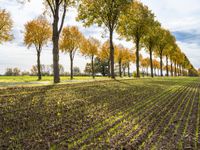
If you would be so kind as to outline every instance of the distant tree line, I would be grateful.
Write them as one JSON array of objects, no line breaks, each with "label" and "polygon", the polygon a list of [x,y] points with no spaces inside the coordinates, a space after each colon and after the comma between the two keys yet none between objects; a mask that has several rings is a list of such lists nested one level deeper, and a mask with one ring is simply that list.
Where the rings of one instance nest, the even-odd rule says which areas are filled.
[{"label": "distant tree line", "polygon": [[[24,75],[37,76],[38,74],[38,67],[37,65],[33,65],[31,69],[29,70],[31,71],[22,71],[18,68],[17,67],[13,68],[7,68],[4,74],[4,75],[9,76],[17,76]],[[52,76],[53,74],[53,65],[40,65],[41,72],[41,76]],[[64,71],[64,69],[63,65],[60,64],[59,66],[59,70],[61,74],[61,76],[70,75],[70,73]],[[81,75],[81,71],[80,71],[79,67],[75,67],[73,68],[74,74],[75,75]]]}]

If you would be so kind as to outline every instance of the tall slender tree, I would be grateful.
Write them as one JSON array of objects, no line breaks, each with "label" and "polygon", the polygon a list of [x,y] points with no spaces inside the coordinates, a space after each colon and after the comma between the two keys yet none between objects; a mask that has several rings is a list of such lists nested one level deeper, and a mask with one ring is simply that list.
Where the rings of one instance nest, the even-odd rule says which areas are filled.
[{"label": "tall slender tree", "polygon": [[[150,63],[149,58],[145,58],[141,60],[141,66],[142,66],[144,70],[146,69],[146,74],[148,77],[148,69],[150,65]],[[144,77],[144,73],[145,71],[143,71],[143,75]]]},{"label": "tall slender tree", "polygon": [[60,48],[62,52],[69,53],[70,59],[70,71],[71,75],[70,76],[72,81],[73,77],[73,63],[75,55],[77,51],[81,46],[82,41],[83,37],[82,33],[78,30],[78,27],[74,26],[70,26],[72,27],[66,27],[63,29],[61,38],[60,43]]},{"label": "tall slender tree", "polygon": [[[170,41],[173,42],[168,44],[170,45],[168,45],[163,53],[164,57],[165,55],[166,61],[166,76],[169,76],[169,69],[170,71],[169,66],[169,60],[170,56],[173,52],[173,48],[175,43],[175,39],[174,37],[174,41]],[[171,70],[173,70],[172,67]]]},{"label": "tall slender tree", "polygon": [[51,36],[51,30],[49,22],[43,17],[38,17],[38,18],[31,21],[26,24],[25,25],[24,43],[28,46],[28,48],[32,46],[33,45],[35,46],[37,53],[37,64],[38,76],[38,80],[40,80],[42,79],[41,70],[41,66],[40,59],[42,48],[49,40]]},{"label": "tall slender tree", "polygon": [[151,77],[154,77],[153,68],[153,54],[154,50],[156,47],[156,45],[158,41],[159,36],[158,35],[158,31],[160,27],[160,23],[156,21],[154,21],[149,27],[149,29],[143,40],[143,42],[146,48],[146,51],[149,53],[151,74]]},{"label": "tall slender tree", "polygon": [[3,9],[0,9],[0,44],[3,42],[9,41],[13,39],[13,36],[11,32],[13,23],[11,19],[10,15],[5,9],[1,10]]},{"label": "tall slender tree", "polygon": [[98,57],[102,60],[100,61],[104,61],[107,62],[108,68],[108,75],[110,78],[110,45],[109,40],[105,42],[104,42],[102,46],[101,47],[100,52],[99,50]]},{"label": "tall slender tree", "polygon": [[92,69],[92,76],[94,80],[95,77],[94,62],[95,55],[99,54],[98,53],[99,48],[100,44],[100,43],[97,39],[90,37],[89,39],[85,39],[81,45],[81,46],[80,50],[83,55],[90,57],[91,61]]},{"label": "tall slender tree", "polygon": [[129,42],[130,40],[133,41],[136,45],[136,61],[137,77],[140,77],[140,72],[139,67],[140,63],[139,56],[139,51],[142,46],[141,43],[142,37],[143,39],[145,35],[148,31],[150,26],[154,20],[154,16],[148,8],[148,7],[144,5],[140,2],[139,1],[136,1],[132,2],[128,9],[125,10],[123,14],[120,18],[119,23],[118,30],[117,30],[119,34],[123,37],[125,37]]},{"label": "tall slender tree", "polygon": [[115,56],[117,63],[118,61],[119,71],[119,76],[122,77],[122,63],[125,57],[124,58],[125,54],[124,56],[125,47],[124,49],[123,45],[120,44],[116,46]]},{"label": "tall slender tree", "polygon": [[122,65],[125,67],[123,68],[127,67],[128,69],[128,77],[131,77],[130,72],[130,64],[132,60],[132,56],[133,58],[132,54],[129,49],[125,48],[123,54],[124,52],[124,58],[123,56]]},{"label": "tall slender tree", "polygon": [[81,0],[80,3],[78,11],[78,20],[82,20],[85,26],[89,26],[93,24],[97,24],[100,26],[104,26],[109,32],[110,51],[110,55],[111,73],[111,77],[114,78],[115,78],[114,67],[114,51],[113,38],[113,34],[118,24],[118,21],[120,17],[122,10],[123,12],[126,8],[126,7],[132,0],[87,0]]},{"label": "tall slender tree", "polygon": [[163,76],[163,58],[164,52],[167,48],[167,47],[170,43],[172,39],[173,38],[168,30],[161,28],[160,28],[159,32],[158,30],[159,36],[158,40],[159,39],[157,43],[157,47],[155,52],[156,52],[160,59],[160,75]]},{"label": "tall slender tree", "polygon": [[158,73],[157,75],[156,70],[156,69],[159,70],[160,66],[159,67],[159,62],[155,59],[153,59],[153,60],[154,74],[156,76],[160,74]]},{"label": "tall slender tree", "polygon": [[[53,61],[54,83],[58,83],[60,82],[59,67],[59,42],[60,36],[64,23],[66,15],[67,9],[69,7],[75,4],[76,0],[43,0],[45,7],[46,5],[46,10],[52,15],[49,15],[53,18],[52,25],[52,33],[53,51],[52,49],[53,57]],[[32,0],[17,0],[21,2],[31,1]]]}]

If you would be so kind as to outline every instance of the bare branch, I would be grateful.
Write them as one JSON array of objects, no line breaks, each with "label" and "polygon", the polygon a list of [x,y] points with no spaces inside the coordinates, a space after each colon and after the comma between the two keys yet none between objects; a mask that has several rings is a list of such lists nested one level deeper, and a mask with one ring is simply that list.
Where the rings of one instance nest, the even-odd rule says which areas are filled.
[{"label": "bare branch", "polygon": [[[59,5],[62,4],[63,0],[60,0]],[[65,1],[65,3],[66,3],[66,2]]]},{"label": "bare branch", "polygon": [[64,6],[63,4],[64,10],[62,17],[61,24],[59,30],[59,35],[61,32],[63,27],[66,14],[66,6],[67,8],[66,4],[67,5],[65,0]]},{"label": "bare branch", "polygon": [[54,6],[55,8],[54,4],[53,7],[49,0],[46,0],[54,16],[55,15]]},{"label": "bare branch", "polygon": [[5,24],[2,24],[0,27],[0,31],[4,28]]}]

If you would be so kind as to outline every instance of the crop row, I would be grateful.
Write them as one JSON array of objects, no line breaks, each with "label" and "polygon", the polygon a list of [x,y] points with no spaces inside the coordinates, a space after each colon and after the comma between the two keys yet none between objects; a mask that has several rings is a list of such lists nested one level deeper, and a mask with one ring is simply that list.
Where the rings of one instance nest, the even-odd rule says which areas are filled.
[{"label": "crop row", "polygon": [[179,81],[181,79],[167,80],[165,81],[145,79],[144,81],[136,80],[108,81],[71,85],[58,85],[54,86],[26,88],[10,89],[4,93],[1,90],[0,103],[0,149],[47,149],[51,148],[60,149],[119,149],[124,148],[129,149],[145,149],[162,147],[168,147],[170,143],[175,144],[176,148],[194,147],[199,148],[199,110],[199,83],[197,79]]}]

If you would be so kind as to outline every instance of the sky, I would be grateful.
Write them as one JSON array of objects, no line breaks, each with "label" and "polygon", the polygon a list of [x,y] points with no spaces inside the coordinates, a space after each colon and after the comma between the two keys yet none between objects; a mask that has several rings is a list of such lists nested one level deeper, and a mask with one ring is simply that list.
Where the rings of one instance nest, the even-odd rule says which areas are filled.
[{"label": "sky", "polygon": [[[170,30],[177,40],[177,43],[185,54],[186,54],[191,62],[196,68],[200,68],[200,0],[160,0],[162,1],[154,0],[141,0],[144,4],[148,6],[151,11],[156,15],[156,19],[161,22],[162,26]],[[29,3],[22,5],[18,4],[15,0],[0,0],[0,9],[5,9],[10,12],[12,19],[14,23],[13,28],[14,40],[10,42],[4,43],[0,45],[0,74],[3,74],[7,68],[11,67],[17,67],[24,71],[29,71],[32,66],[36,64],[36,52],[34,47],[28,48],[24,45],[23,41],[24,31],[24,25],[29,21],[36,18],[43,13],[44,7],[41,0],[33,0]],[[74,25],[78,26],[81,32],[87,37],[91,36],[96,38],[103,42],[108,39],[108,33],[103,29],[94,25],[88,28],[83,27],[82,23],[76,21],[77,12],[75,8],[69,8],[67,14],[65,21],[65,26],[70,25],[70,26]],[[41,56],[41,63],[47,65],[52,64],[52,46],[53,45],[49,44],[44,47]],[[78,66],[83,72],[86,63],[90,61],[87,57],[80,55],[82,54],[77,53],[74,62],[74,66]],[[69,55],[60,53],[60,62],[64,67],[66,72],[70,71],[70,65]],[[120,39],[116,33],[114,39],[115,44],[122,44],[128,48],[132,48],[133,44],[124,40]]]}]

